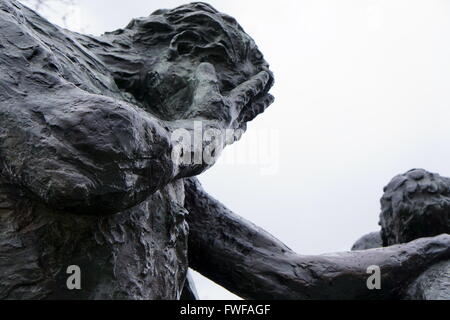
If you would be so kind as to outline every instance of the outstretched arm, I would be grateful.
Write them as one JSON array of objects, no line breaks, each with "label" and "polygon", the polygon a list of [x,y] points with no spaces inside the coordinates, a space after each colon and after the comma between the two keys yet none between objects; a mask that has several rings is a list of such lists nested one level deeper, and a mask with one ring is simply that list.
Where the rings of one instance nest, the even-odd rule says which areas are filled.
[{"label": "outstretched arm", "polygon": [[[370,250],[311,256],[297,254],[262,229],[234,214],[219,202],[206,193],[195,178],[185,179],[186,198],[185,205],[189,212],[188,221],[190,226],[189,245],[189,262],[191,267],[239,296],[249,299],[363,299],[367,298],[382,299],[398,297],[401,290],[427,267],[440,260],[450,257],[450,235],[443,235],[432,238],[424,238],[406,244]],[[381,290],[369,290],[366,284],[368,277],[367,268],[372,265],[379,266],[381,273]]]}]

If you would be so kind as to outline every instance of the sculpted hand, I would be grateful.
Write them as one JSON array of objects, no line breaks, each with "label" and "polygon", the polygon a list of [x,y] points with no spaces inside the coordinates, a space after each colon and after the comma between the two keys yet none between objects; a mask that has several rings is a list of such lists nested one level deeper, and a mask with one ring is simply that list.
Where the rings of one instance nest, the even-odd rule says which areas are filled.
[{"label": "sculpted hand", "polygon": [[246,81],[242,83],[227,93],[221,93],[220,84],[213,65],[209,63],[201,63],[190,80],[192,100],[189,106],[180,119],[166,123],[171,133],[173,148],[172,159],[177,165],[176,178],[192,176],[199,174],[214,164],[225,145],[230,144],[239,139],[246,128],[246,123],[264,111],[275,100],[268,92],[273,83],[273,77],[270,71],[261,71]]},{"label": "sculpted hand", "polygon": [[226,94],[220,93],[220,85],[213,65],[209,63],[201,63],[198,67],[193,77],[192,81],[194,86],[192,103],[189,109],[184,116],[185,119],[198,119],[211,120],[220,124],[220,129],[226,129],[230,128],[234,129],[241,128],[248,122],[264,111],[275,99],[268,92],[273,83],[273,77],[270,71],[261,71]]}]

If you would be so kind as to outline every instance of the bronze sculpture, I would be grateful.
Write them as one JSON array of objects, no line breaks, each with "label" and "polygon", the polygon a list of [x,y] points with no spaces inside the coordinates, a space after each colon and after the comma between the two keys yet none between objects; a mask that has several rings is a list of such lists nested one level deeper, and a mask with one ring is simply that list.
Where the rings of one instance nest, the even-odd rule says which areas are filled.
[{"label": "bronze sculpture", "polygon": [[[0,196],[0,298],[43,299],[65,298],[86,299],[178,299],[181,295],[189,265],[244,298],[329,299],[396,298],[407,285],[426,268],[450,256],[450,236],[444,235],[380,249],[319,256],[299,256],[262,230],[238,217],[204,192],[194,177],[212,165],[224,146],[239,139],[239,134],[227,140],[223,135],[225,130],[244,131],[247,124],[274,101],[269,91],[273,83],[273,74],[254,42],[234,19],[203,3],[193,3],[170,10],[158,10],[148,17],[133,20],[127,27],[96,37],[77,34],[53,25],[15,0],[0,0],[0,7]],[[178,151],[179,140],[172,140],[174,132],[181,130],[194,134],[196,121],[205,130],[216,130],[216,138]],[[372,291],[366,287],[367,269],[371,264],[382,267],[383,289]],[[71,265],[79,265],[84,278],[81,290],[68,290],[66,269]],[[213,161],[183,161],[188,149],[191,160],[209,148]]]}]

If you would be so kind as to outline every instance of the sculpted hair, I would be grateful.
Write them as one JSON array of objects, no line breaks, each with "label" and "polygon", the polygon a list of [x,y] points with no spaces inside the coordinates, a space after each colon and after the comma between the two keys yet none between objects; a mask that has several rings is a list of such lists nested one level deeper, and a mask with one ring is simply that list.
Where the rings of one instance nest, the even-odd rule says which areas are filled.
[{"label": "sculpted hair", "polygon": [[[235,64],[243,61],[251,55],[253,41],[244,31],[234,18],[219,12],[209,5],[204,3],[192,3],[169,10],[157,10],[148,17],[132,20],[126,28],[136,31],[135,38],[137,42],[152,45],[161,45],[161,43],[169,43],[169,52],[171,60],[183,55],[195,55],[201,59],[212,58],[224,60],[228,63]],[[262,55],[259,51],[253,56],[256,64],[263,59]]]},{"label": "sculpted hair", "polygon": [[[157,10],[147,17],[135,18],[124,28],[105,34],[106,39],[110,38],[115,45],[107,50],[102,49],[98,54],[107,65],[120,89],[131,94],[131,102],[162,118],[169,120],[183,108],[180,102],[190,101],[192,93],[189,87],[188,80],[200,63],[207,62],[214,66],[222,93],[227,93],[262,70],[268,71],[269,66],[253,40],[233,18],[216,10],[208,4],[198,2],[183,5],[171,10]],[[164,77],[167,72],[174,78]],[[267,88],[271,87],[273,80],[272,78]],[[173,99],[175,96],[184,98]]]},{"label": "sculpted hair", "polygon": [[392,245],[400,243],[405,243],[423,237],[430,237],[450,232],[450,179],[437,174],[428,172],[422,169],[414,169],[395,177],[391,181],[384,189],[384,194],[381,200],[381,205],[382,211],[380,215],[381,234],[384,246]]}]

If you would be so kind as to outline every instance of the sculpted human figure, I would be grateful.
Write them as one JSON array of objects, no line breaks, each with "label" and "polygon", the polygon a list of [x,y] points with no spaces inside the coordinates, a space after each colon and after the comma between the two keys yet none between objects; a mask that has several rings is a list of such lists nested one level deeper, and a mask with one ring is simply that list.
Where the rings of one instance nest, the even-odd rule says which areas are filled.
[{"label": "sculpted human figure", "polygon": [[[426,267],[450,256],[450,237],[446,235],[417,240],[401,246],[323,256],[299,256],[265,232],[237,217],[203,191],[194,177],[211,166],[224,146],[238,140],[246,125],[272,103],[273,74],[254,42],[232,18],[203,3],[193,3],[170,10],[159,10],[147,17],[133,20],[124,28],[97,37],[78,34],[55,26],[15,0],[0,0],[0,299],[43,299],[71,298],[82,299],[178,299],[181,295],[189,265],[244,298],[390,298]],[[388,266],[382,276],[386,284],[379,292],[367,291],[366,268],[374,264]],[[80,289],[69,290],[67,286],[67,270],[72,265],[80,266],[83,281]],[[205,131],[219,132],[214,139],[202,139],[199,145],[177,134],[182,130],[195,136],[198,124]],[[207,152],[214,161],[183,161]],[[229,129],[239,133],[230,138],[223,135]]]},{"label": "sculpted human figure", "polygon": [[[450,178],[444,177],[437,174],[428,172],[422,169],[413,169],[405,173],[395,176],[384,189],[384,193],[381,199],[381,206],[380,221],[381,231],[373,232],[360,238],[353,246],[352,250],[361,250],[404,243],[423,237],[429,237],[450,232]],[[420,299],[431,300],[439,299],[450,300],[450,260],[444,260],[434,265],[426,270],[404,290],[402,298],[407,299]]]}]

